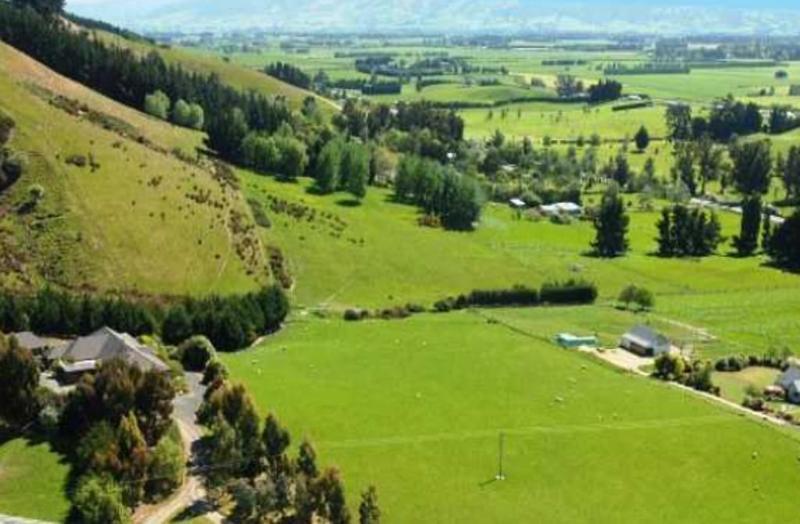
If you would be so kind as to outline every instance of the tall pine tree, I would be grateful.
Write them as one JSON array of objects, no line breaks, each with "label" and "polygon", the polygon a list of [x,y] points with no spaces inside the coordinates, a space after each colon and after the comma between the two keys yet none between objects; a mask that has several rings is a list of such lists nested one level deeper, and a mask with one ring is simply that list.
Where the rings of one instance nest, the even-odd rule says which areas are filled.
[{"label": "tall pine tree", "polygon": [[629,218],[626,212],[624,202],[619,193],[618,185],[611,185],[603,196],[600,208],[594,222],[596,237],[592,245],[595,253],[602,257],[614,257],[622,255],[627,252],[628,248],[627,234],[629,222]]}]

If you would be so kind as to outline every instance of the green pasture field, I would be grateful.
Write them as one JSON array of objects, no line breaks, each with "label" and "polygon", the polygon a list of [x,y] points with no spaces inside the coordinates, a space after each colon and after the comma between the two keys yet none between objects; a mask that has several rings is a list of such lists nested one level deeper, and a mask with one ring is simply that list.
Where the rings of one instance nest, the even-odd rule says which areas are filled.
[{"label": "green pasture field", "polygon": [[[299,309],[331,309],[338,312],[347,307],[382,308],[411,302],[430,307],[435,300],[476,289],[509,287],[519,283],[536,286],[546,281],[573,278],[589,279],[598,285],[602,303],[612,303],[622,288],[630,283],[645,286],[655,293],[657,304],[652,316],[708,330],[715,340],[683,335],[680,342],[692,346],[700,355],[710,357],[734,353],[763,353],[774,347],[795,350],[800,342],[800,322],[796,314],[800,307],[800,278],[766,266],[764,257],[742,258],[731,256],[729,244],[722,244],[718,255],[702,259],[666,259],[654,256],[658,212],[638,211],[635,197],[631,199],[630,252],[624,257],[606,260],[586,255],[594,232],[588,221],[564,225],[518,218],[507,206],[488,203],[477,231],[465,233],[434,230],[418,226],[416,208],[391,202],[391,192],[372,188],[364,202],[355,206],[342,194],[322,197],[308,193],[309,180],[294,184],[280,183],[271,178],[241,172],[243,187],[248,197],[261,202],[273,226],[260,231],[265,244],[278,246],[284,253],[296,282],[292,298]],[[313,209],[317,217],[329,214],[347,225],[339,235],[323,220],[298,219],[271,210],[269,197]],[[731,213],[719,213],[724,235],[730,238],[738,231],[739,216]],[[588,195],[584,201],[597,204],[597,195]]]},{"label": "green pasture field", "polygon": [[548,136],[552,139],[575,140],[582,136],[588,145],[590,137],[595,133],[603,139],[611,140],[632,139],[642,125],[646,127],[652,139],[664,138],[667,133],[665,118],[665,107],[658,105],[651,107],[621,111],[613,111],[614,104],[606,104],[599,106],[591,106],[584,104],[572,104],[539,102],[514,104],[500,108],[484,109],[466,109],[459,112],[465,122],[465,134],[471,138],[483,138],[492,135],[496,129],[511,137],[530,137],[538,141]]},{"label": "green pasture field", "polygon": [[[261,201],[272,222],[272,228],[261,230],[265,242],[277,244],[287,254],[297,281],[295,298],[300,306],[386,306],[396,302],[416,301],[430,302],[444,296],[483,287],[509,286],[516,283],[539,284],[546,280],[573,277],[590,279],[598,283],[602,297],[614,297],[624,285],[632,281],[649,286],[656,294],[713,293],[723,291],[754,291],[785,286],[800,286],[798,278],[763,266],[760,258],[742,259],[726,256],[727,247],[723,246],[719,255],[700,260],[665,259],[654,256],[658,212],[641,212],[632,201],[630,230],[631,250],[628,256],[602,261],[585,254],[593,237],[593,227],[588,221],[562,225],[516,218],[514,212],[504,205],[488,203],[479,227],[473,232],[450,232],[420,227],[416,221],[418,213],[414,207],[393,203],[390,191],[372,188],[362,204],[353,206],[344,194],[321,197],[308,192],[311,182],[305,179],[295,185],[278,182],[272,178],[241,172],[243,187],[248,197]],[[269,207],[268,196],[309,207],[319,214],[331,213],[347,224],[340,239],[321,221],[296,220],[283,213],[273,213]],[[738,216],[721,212],[724,234],[731,237],[738,229]],[[598,195],[588,195],[585,201],[597,203]]]},{"label": "green pasture field", "polygon": [[[165,149],[179,148],[192,153],[202,137],[199,133],[182,130],[122,107],[47,70],[4,45],[0,49],[0,108],[13,118],[17,124],[11,147],[25,154],[28,166],[20,180],[2,196],[5,207],[17,209],[26,196],[29,185],[37,183],[45,187],[45,198],[34,213],[7,212],[1,221],[8,234],[2,236],[4,250],[22,263],[22,270],[4,273],[2,280],[13,278],[19,283],[44,281],[73,288],[170,295],[185,294],[229,293],[253,289],[268,279],[263,256],[257,264],[260,272],[249,275],[234,250],[234,236],[229,225],[231,210],[239,210],[248,221],[249,210],[239,193],[221,187],[209,172],[121,136],[83,118],[72,116],[33,94],[31,82],[80,101],[122,121]],[[71,155],[92,155],[99,167],[94,171],[88,166],[80,168],[65,162]],[[218,208],[194,202],[201,193],[222,206]]]},{"label": "green pasture field", "polygon": [[[292,432],[295,446],[305,436],[317,444],[319,463],[342,468],[350,504],[355,511],[359,492],[371,483],[378,487],[383,518],[388,522],[509,522],[523,520],[537,522],[765,522],[793,512],[793,495],[800,486],[798,435],[777,430],[651,379],[623,374],[589,357],[557,348],[549,339],[561,330],[618,332],[637,320],[634,315],[602,307],[566,308],[424,314],[407,320],[348,323],[337,319],[297,318],[286,329],[254,350],[222,357],[236,379],[245,382],[263,413],[273,410]],[[499,433],[505,433],[503,468],[506,479],[497,482]]]},{"label": "green pasture field", "polygon": [[20,516],[47,521],[65,521],[70,505],[65,492],[69,469],[69,465],[62,461],[61,456],[50,450],[48,443],[35,443],[20,439],[0,442],[0,514]]}]

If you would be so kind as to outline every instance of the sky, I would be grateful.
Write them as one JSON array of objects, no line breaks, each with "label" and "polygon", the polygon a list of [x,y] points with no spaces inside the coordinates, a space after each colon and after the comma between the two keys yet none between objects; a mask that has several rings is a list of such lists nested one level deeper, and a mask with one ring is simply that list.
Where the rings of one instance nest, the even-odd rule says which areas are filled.
[{"label": "sky", "polygon": [[414,29],[455,32],[462,31],[536,31],[542,28],[564,31],[664,33],[668,34],[717,32],[755,34],[800,34],[800,0],[479,0],[67,0],[67,9],[78,14],[138,30],[170,30],[225,29],[254,27],[296,30],[317,29],[373,30]]}]

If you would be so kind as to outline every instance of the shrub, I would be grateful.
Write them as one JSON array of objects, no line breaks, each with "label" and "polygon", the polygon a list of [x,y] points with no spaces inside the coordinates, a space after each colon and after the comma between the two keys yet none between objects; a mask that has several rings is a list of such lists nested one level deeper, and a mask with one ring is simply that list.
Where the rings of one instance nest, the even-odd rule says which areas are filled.
[{"label": "shrub", "polygon": [[10,139],[11,133],[15,126],[14,120],[6,115],[0,113],[0,146],[4,145]]},{"label": "shrub", "polygon": [[652,308],[654,304],[654,296],[649,290],[634,285],[630,285],[622,290],[618,299],[626,308],[630,307],[630,304],[634,304],[638,306],[640,310],[646,310]]},{"label": "shrub", "polygon": [[398,319],[403,319],[408,317],[412,314],[406,307],[402,306],[394,306],[396,307],[387,308],[383,309],[376,313],[381,318],[385,320]]},{"label": "shrub", "polygon": [[438,216],[430,214],[424,214],[418,218],[418,225],[425,227],[436,228],[441,228],[442,226],[441,220]]},{"label": "shrub", "polygon": [[682,356],[668,353],[665,353],[655,358],[653,376],[662,380],[682,382],[684,380],[687,366],[686,362]]},{"label": "shrub", "polygon": [[450,298],[440,300],[434,303],[434,310],[437,312],[448,312],[454,309],[455,305],[455,299],[448,297]]},{"label": "shrub", "polygon": [[190,338],[184,342],[179,347],[179,352],[183,366],[186,370],[198,372],[204,370],[209,362],[216,357],[216,351],[212,343],[204,336],[198,335]]},{"label": "shrub", "polygon": [[202,385],[208,386],[216,382],[227,380],[229,373],[225,365],[220,360],[214,359],[207,364],[202,379]]},{"label": "shrub", "polygon": [[406,305],[406,309],[412,314],[423,313],[425,310],[424,306],[414,303],[409,303]]},{"label": "shrub", "polygon": [[88,163],[88,158],[84,155],[78,154],[69,155],[65,160],[66,163],[81,168],[85,167]]},{"label": "shrub", "polygon": [[182,484],[186,471],[184,453],[181,445],[168,435],[160,440],[152,452],[148,467],[148,480],[145,487],[148,497],[153,501],[162,501]]},{"label": "shrub", "polygon": [[89,475],[82,478],[79,482],[73,498],[73,504],[83,523],[88,524],[128,524],[131,520],[130,515],[122,500],[122,490],[118,484],[109,478],[93,475]]},{"label": "shrub", "polygon": [[26,160],[24,156],[18,153],[12,153],[2,160],[0,176],[5,175],[6,181],[4,184],[0,182],[0,189],[12,185],[23,174],[26,164]]},{"label": "shrub", "polygon": [[344,313],[344,320],[349,321],[358,321],[366,319],[368,317],[368,313],[366,310],[358,309],[354,309],[350,308],[352,309],[347,309]]},{"label": "shrub", "polygon": [[516,286],[510,289],[486,290],[473,290],[466,299],[467,305],[488,306],[533,306],[539,304],[539,292],[535,289],[528,288],[524,286]]},{"label": "shrub", "polygon": [[551,304],[589,304],[594,303],[598,295],[596,284],[584,281],[571,279],[564,282],[545,283],[540,290],[540,298],[541,302]]},{"label": "shrub", "polygon": [[763,411],[765,407],[765,403],[763,398],[757,397],[745,396],[742,405],[746,408],[759,412]]},{"label": "shrub", "polygon": [[175,104],[172,113],[172,121],[177,125],[197,130],[202,129],[205,120],[203,108],[197,104],[190,104],[180,98]]},{"label": "shrub", "polygon": [[169,116],[171,106],[171,102],[168,96],[162,91],[159,90],[145,96],[144,108],[145,112],[153,116],[163,120],[167,120]]}]

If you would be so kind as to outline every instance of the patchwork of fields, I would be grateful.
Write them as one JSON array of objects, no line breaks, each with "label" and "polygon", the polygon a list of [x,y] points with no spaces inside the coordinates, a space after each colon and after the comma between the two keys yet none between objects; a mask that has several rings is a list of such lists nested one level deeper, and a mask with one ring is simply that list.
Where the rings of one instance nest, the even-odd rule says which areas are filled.
[{"label": "patchwork of fields", "polygon": [[[45,87],[117,117],[166,149],[191,153],[202,144],[202,134],[179,129],[132,111],[54,75],[0,44],[0,108],[12,115],[20,128],[11,145],[31,153],[29,180],[48,189],[41,213],[18,222],[0,213],[5,249],[26,254],[23,276],[0,276],[0,283],[67,282],[78,288],[160,294],[234,293],[252,289],[268,279],[264,255],[248,268],[235,254],[228,213],[236,210],[250,225],[253,207],[261,207],[269,225],[256,228],[259,246],[279,248],[294,281],[292,318],[284,330],[251,349],[222,357],[235,381],[245,383],[262,412],[275,411],[298,442],[305,435],[316,444],[322,463],[341,467],[353,509],[364,486],[376,484],[387,522],[773,522],[793,514],[800,481],[800,433],[760,422],[663,383],[621,372],[586,355],[558,349],[551,339],[560,331],[597,335],[604,346],[614,345],[622,333],[637,323],[651,324],[704,359],[736,353],[800,352],[800,277],[767,267],[765,257],[734,258],[725,244],[717,255],[698,260],[655,257],[657,210],[641,210],[637,196],[629,197],[631,253],[606,261],[587,254],[595,230],[586,220],[563,225],[520,218],[505,205],[487,204],[477,231],[466,233],[420,227],[416,208],[395,203],[390,190],[372,187],[359,206],[342,195],[316,196],[308,178],[292,184],[238,169],[241,193],[222,188],[207,171],[55,109],[40,95]],[[651,156],[660,177],[667,179],[672,160],[663,114],[667,100],[685,100],[701,113],[717,97],[729,93],[761,103],[799,104],[800,98],[788,96],[788,81],[774,79],[774,68],[697,69],[686,75],[631,75],[622,77],[626,91],[654,97],[654,106],[617,112],[611,107],[538,101],[460,110],[468,138],[484,139],[499,129],[512,140],[530,136],[540,148],[545,137],[567,142],[597,134],[609,142],[599,147],[598,160],[605,163],[644,124],[655,139],[646,154],[627,152],[635,171]],[[376,48],[414,56],[424,52],[463,52],[475,65],[510,70],[497,85],[463,85],[459,78],[418,91],[409,83],[400,95],[375,98],[495,104],[526,96],[550,95],[555,76],[566,71],[591,83],[602,76],[599,64],[641,61],[638,53],[385,46]],[[350,307],[374,309],[413,303],[429,308],[438,299],[476,289],[531,285],[570,278],[596,282],[601,296],[596,306],[423,313],[404,320],[344,323],[341,312]],[[0,512],[56,521],[66,517],[66,468],[46,446],[15,439],[0,443]],[[255,71],[273,60],[291,61],[311,74],[322,68],[332,78],[367,78],[328,49],[293,55],[276,49],[225,56],[201,49],[160,49],[166,58],[201,73],[216,73],[239,88],[286,96],[296,108],[308,93]],[[653,291],[657,302],[653,312],[636,314],[614,308],[620,290],[631,283]],[[749,384],[770,384],[774,372],[753,369],[749,374],[717,376],[726,396],[738,401]],[[65,164],[66,155],[90,153],[100,166],[94,171]],[[779,151],[798,143],[798,131],[770,137]],[[726,238],[739,231],[739,215],[720,214]],[[496,481],[499,434],[504,434],[504,481]],[[544,66],[542,59],[586,58],[581,66]],[[204,194],[224,207],[196,205],[186,194]],[[18,203],[27,187],[16,187],[2,202],[8,206]],[[152,48],[101,34],[141,53]],[[790,78],[800,76],[800,64],[785,66]],[[588,192],[583,202],[596,205],[600,193]],[[533,76],[543,80],[547,89],[529,87]],[[775,96],[755,96],[759,90],[772,87]]]}]

